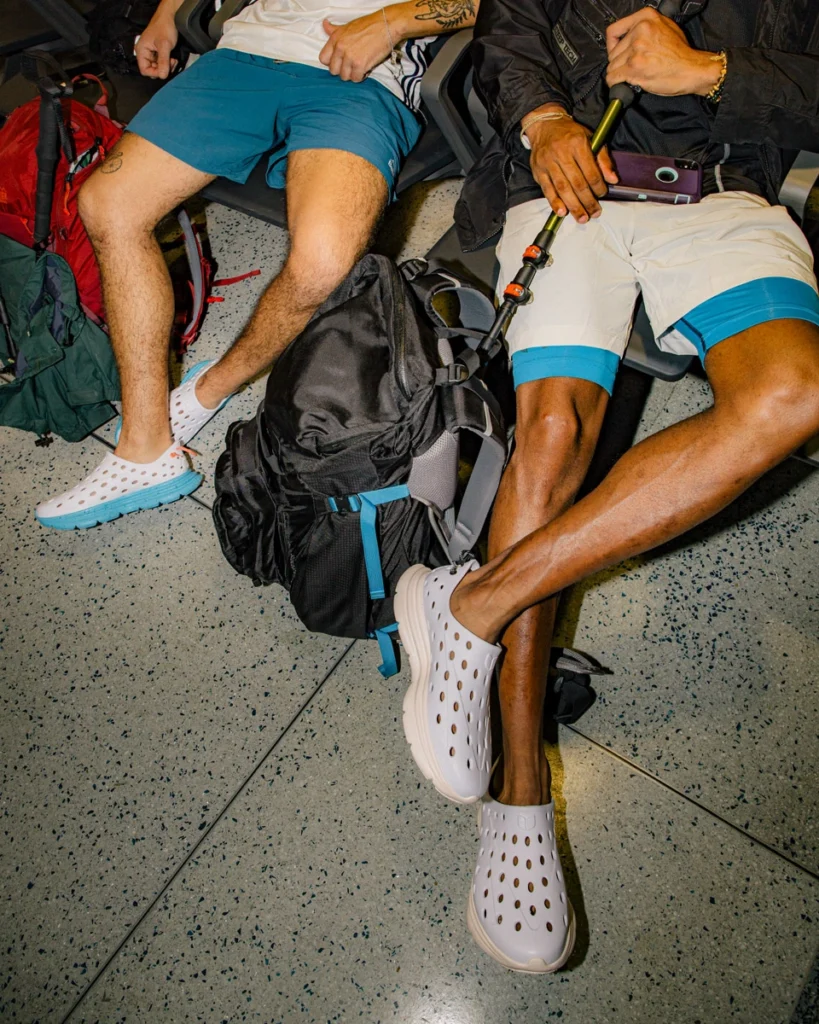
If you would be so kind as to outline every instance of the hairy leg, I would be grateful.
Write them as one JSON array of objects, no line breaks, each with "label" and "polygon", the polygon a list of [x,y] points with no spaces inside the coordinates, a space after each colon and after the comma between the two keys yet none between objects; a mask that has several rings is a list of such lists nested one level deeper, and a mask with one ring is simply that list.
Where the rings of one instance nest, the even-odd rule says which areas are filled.
[{"label": "hairy leg", "polygon": [[[570,507],[589,467],[608,400],[607,392],[592,382],[570,378],[552,378],[526,383],[517,389],[517,419],[515,449],[501,482],[491,524],[488,553],[493,558]],[[505,653],[500,672],[499,695],[503,730],[503,784],[498,800],[515,806],[538,805],[550,802],[550,775],[542,744],[542,714],[546,688],[550,647],[558,599],[554,596],[526,610],[506,628],[501,638]]]},{"label": "hairy leg", "polygon": [[168,413],[168,349],[174,314],[174,299],[168,269],[154,234],[155,226],[168,212],[200,189],[214,177],[193,168],[136,135],[126,134],[98,171],[89,178],[79,195],[79,209],[100,265],[108,323],[121,380],[123,424],[116,453],[133,462],[151,462],[171,444]]},{"label": "hairy leg", "polygon": [[346,276],[367,248],[388,198],[387,183],[379,170],[358,155],[336,150],[301,150],[291,153],[288,160],[287,203],[290,250],[284,267],[262,296],[248,324],[230,350],[204,374],[197,386],[197,398],[207,408],[215,408],[239,387],[267,369],[301,331],[315,310]]},{"label": "hairy leg", "polygon": [[452,595],[452,613],[468,628],[488,640],[498,637],[506,625],[524,610],[597,571],[674,538],[722,509],[767,471],[819,431],[819,329],[805,321],[782,319],[752,327],[714,346],[705,362],[714,393],[713,408],[650,437],[625,454],[595,490],[544,528],[535,531],[465,579]]}]

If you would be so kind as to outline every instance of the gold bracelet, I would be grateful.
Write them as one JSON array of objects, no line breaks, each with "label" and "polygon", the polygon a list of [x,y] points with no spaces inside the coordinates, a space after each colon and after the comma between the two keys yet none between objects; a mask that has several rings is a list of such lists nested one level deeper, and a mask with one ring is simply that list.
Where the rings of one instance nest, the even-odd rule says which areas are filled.
[{"label": "gold bracelet", "polygon": [[709,58],[713,61],[721,60],[721,68],[719,77],[717,82],[705,98],[712,103],[717,103],[720,101],[727,73],[727,55],[724,49],[713,55]]}]

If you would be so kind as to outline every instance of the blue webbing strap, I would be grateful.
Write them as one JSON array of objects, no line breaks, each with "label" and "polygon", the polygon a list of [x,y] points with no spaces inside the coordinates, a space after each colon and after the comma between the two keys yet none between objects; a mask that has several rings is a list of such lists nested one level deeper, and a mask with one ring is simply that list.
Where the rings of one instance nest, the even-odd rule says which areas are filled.
[{"label": "blue webbing strap", "polygon": [[361,500],[360,527],[370,596],[373,600],[385,598],[385,593],[380,552],[376,528],[377,506],[411,496],[407,485],[398,485],[367,492],[361,492],[356,496]]},{"label": "blue webbing strap", "polygon": [[378,642],[382,661],[377,670],[386,678],[397,673],[398,669],[395,647],[390,635],[398,630],[398,626],[397,621],[388,626],[380,628],[375,630],[374,635]]}]

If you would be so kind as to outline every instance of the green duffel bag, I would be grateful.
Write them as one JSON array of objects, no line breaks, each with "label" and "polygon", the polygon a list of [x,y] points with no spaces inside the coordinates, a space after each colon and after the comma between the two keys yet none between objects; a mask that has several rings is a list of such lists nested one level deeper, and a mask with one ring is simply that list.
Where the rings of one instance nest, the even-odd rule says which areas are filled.
[{"label": "green duffel bag", "polygon": [[74,277],[66,261],[54,253],[34,251],[0,234],[0,325],[0,425],[12,426],[44,435],[52,432],[71,442],[81,439],[117,414],[110,402],[120,399],[119,378],[108,335],[86,315],[78,300]]}]

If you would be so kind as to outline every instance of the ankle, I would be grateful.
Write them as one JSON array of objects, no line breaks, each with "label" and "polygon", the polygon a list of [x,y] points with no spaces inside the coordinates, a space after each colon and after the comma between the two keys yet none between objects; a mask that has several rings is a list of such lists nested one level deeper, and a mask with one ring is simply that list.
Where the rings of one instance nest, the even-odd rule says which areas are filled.
[{"label": "ankle", "polygon": [[198,402],[206,409],[215,410],[233,393],[233,389],[225,391],[224,387],[219,385],[218,379],[214,382],[212,373],[213,367],[203,373],[195,383],[195,395]]},{"label": "ankle", "polygon": [[169,429],[164,435],[157,435],[141,438],[128,436],[124,427],[114,454],[126,461],[141,464],[147,464],[155,461],[168,450],[173,440]]},{"label": "ankle", "polygon": [[496,798],[499,803],[512,806],[542,806],[551,802],[551,779],[549,766],[545,756],[541,755],[540,763],[535,766],[523,771],[504,771],[503,783],[500,793]]},{"label": "ankle", "polygon": [[452,593],[450,600],[450,610],[457,621],[477,636],[491,643],[495,643],[503,627],[493,619],[491,612],[491,603],[486,600],[481,585],[482,570],[478,569],[466,575]]}]

